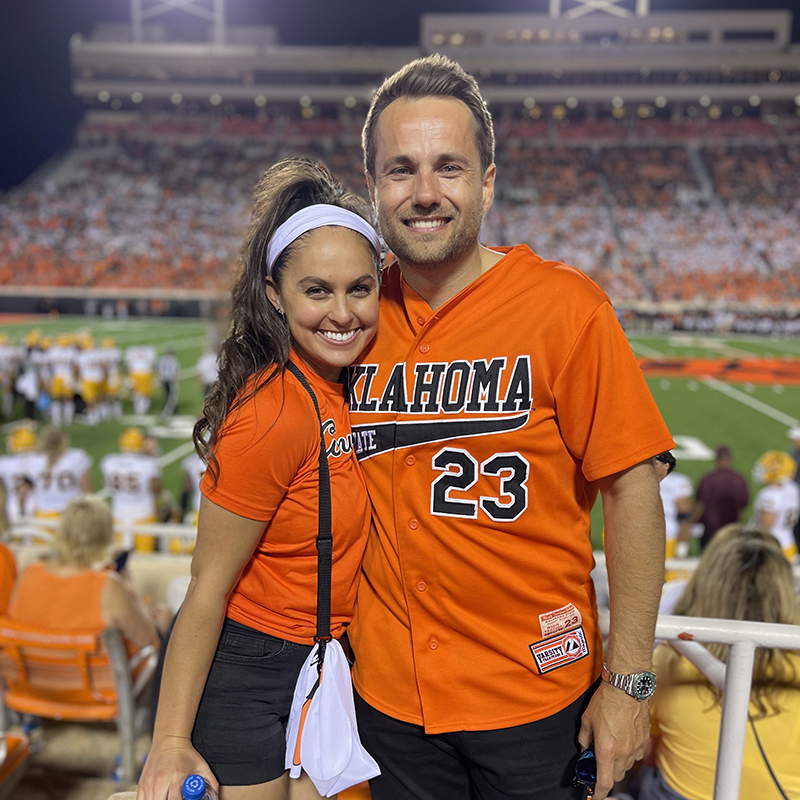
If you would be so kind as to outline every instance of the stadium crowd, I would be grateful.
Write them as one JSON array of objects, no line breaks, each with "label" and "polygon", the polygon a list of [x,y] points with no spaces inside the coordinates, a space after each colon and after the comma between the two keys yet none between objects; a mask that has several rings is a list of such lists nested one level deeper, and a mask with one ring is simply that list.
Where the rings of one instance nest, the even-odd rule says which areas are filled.
[{"label": "stadium crowd", "polygon": [[[501,119],[497,123],[498,192],[483,233],[486,244],[525,242],[544,255],[570,263],[592,275],[616,302],[634,300],[675,301],[703,298],[744,303],[800,303],[800,234],[795,223],[800,207],[800,128],[789,119],[776,127],[754,118],[676,123],[659,120],[577,122]],[[147,117],[86,118],[75,146],[49,176],[0,200],[0,282],[10,286],[176,287],[225,291],[234,272],[252,185],[266,166],[289,154],[302,153],[324,161],[343,183],[365,196],[359,119],[203,117],[160,114]]]}]

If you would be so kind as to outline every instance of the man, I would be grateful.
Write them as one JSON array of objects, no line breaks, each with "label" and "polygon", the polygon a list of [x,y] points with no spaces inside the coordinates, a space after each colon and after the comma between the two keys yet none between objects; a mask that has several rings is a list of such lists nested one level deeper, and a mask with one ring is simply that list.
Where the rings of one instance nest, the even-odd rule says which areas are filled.
[{"label": "man", "polygon": [[771,533],[778,541],[788,560],[792,561],[797,554],[798,550],[794,537],[794,529],[800,515],[800,488],[796,482],[797,464],[788,452],[771,450],[761,455],[754,465],[753,474],[753,481],[764,486],[756,496],[754,504],[754,524],[762,530]]},{"label": "man", "polygon": [[749,504],[749,488],[744,477],[732,469],[732,451],[727,445],[719,445],[716,450],[716,468],[703,476],[698,485],[695,498],[696,502],[693,520],[703,525],[703,532],[701,538],[701,546],[703,550],[715,533],[723,526],[738,521],[741,514]]},{"label": "man", "polygon": [[[794,426],[787,431],[787,435],[792,443],[791,455],[797,466],[797,470],[795,474],[795,481],[800,487],[800,426]],[[796,545],[800,550],[800,516],[795,524],[793,533]]]},{"label": "man", "polygon": [[605,681],[591,697],[603,660],[591,580],[590,511],[599,490],[604,502],[612,613],[608,668],[647,693],[658,597],[663,578],[664,520],[652,457],[674,447],[606,296],[579,271],[535,256],[526,246],[490,251],[478,243],[482,217],[492,202],[495,176],[493,124],[474,80],[452,61],[436,56],[414,62],[386,81],[374,98],[364,130],[367,181],[383,237],[398,260],[387,269],[382,287],[380,331],[351,374],[352,430],[375,510],[352,631],[359,726],[365,745],[380,763],[382,775],[370,784],[374,798],[576,798],[571,782],[579,747],[594,742],[598,756],[597,797],[601,800],[644,748],[648,735],[648,705]]},{"label": "man", "polygon": [[157,522],[157,499],[162,490],[161,468],[157,457],[148,451],[146,437],[140,428],[127,428],[120,436],[118,442],[120,452],[107,454],[100,462],[100,469],[106,488],[110,495],[115,527],[119,532],[120,545],[124,548],[150,553],[156,549],[156,536],[133,532],[135,526]]},{"label": "man", "polygon": [[171,417],[175,412],[178,403],[179,383],[180,364],[172,349],[167,349],[157,362],[157,370],[165,395],[165,402],[161,414],[162,417]]},{"label": "man", "polygon": [[153,372],[157,359],[156,349],[150,345],[143,344],[129,347],[125,353],[125,359],[128,376],[130,380],[130,393],[135,415],[144,415],[148,413],[152,401],[153,385]]},{"label": "man", "polygon": [[659,488],[665,516],[666,554],[667,559],[676,558],[685,558],[688,554],[692,514],[694,505],[693,498],[694,492],[691,480],[687,475],[674,471],[674,465],[661,477],[665,468],[663,462],[657,462],[656,469],[661,479]]}]

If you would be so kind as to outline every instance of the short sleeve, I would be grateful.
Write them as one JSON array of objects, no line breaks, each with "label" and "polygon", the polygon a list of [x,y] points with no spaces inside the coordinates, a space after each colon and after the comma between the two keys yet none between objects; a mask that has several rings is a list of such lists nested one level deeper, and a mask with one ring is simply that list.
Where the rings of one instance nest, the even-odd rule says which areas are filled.
[{"label": "short sleeve", "polygon": [[674,444],[629,345],[610,304],[602,302],[591,315],[577,337],[554,383],[557,419],[564,440],[572,455],[583,463],[582,470],[587,480],[594,481],[633,466],[648,458],[672,448]]},{"label": "short sleeve", "polygon": [[778,498],[775,493],[768,488],[765,488],[760,491],[756,498],[755,504],[755,508],[760,511],[764,511],[770,513],[777,513],[780,509],[780,504]]},{"label": "short sleeve", "polygon": [[298,394],[297,387],[278,377],[232,413],[226,421],[215,450],[219,473],[215,486],[210,469],[206,471],[201,487],[202,493],[216,504],[238,515],[257,520],[269,521],[295,478],[302,469],[316,467],[319,449],[319,426],[309,399]]}]

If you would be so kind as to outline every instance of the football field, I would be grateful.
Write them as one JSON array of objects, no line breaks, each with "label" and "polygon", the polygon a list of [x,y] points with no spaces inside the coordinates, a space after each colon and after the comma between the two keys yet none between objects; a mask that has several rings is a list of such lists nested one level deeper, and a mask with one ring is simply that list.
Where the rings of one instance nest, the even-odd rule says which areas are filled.
[{"label": "football field", "polygon": [[[769,449],[788,449],[787,428],[800,423],[800,386],[777,382],[742,383],[723,381],[712,375],[702,375],[702,368],[690,377],[646,377],[654,397],[677,443],[678,470],[688,475],[694,483],[712,466],[715,446],[724,443],[732,447],[734,466],[750,480],[751,467],[760,454]],[[107,421],[93,427],[77,422],[68,429],[73,446],[84,448],[94,457],[93,474],[95,488],[102,485],[97,466],[102,455],[116,450],[119,433],[128,425],[140,425],[159,438],[165,485],[178,500],[181,489],[180,461],[191,451],[190,432],[201,406],[202,394],[195,365],[209,336],[209,323],[197,320],[159,319],[103,320],[96,318],[62,316],[56,319],[30,317],[24,321],[0,320],[0,331],[19,344],[33,327],[39,329],[47,336],[89,330],[97,341],[110,336],[121,350],[133,344],[146,343],[154,345],[160,354],[171,347],[181,364],[180,400],[176,416],[164,422],[157,415],[163,404],[163,393],[157,387],[149,416],[134,417],[128,399],[124,403],[124,415],[121,421]],[[676,334],[663,337],[630,336],[631,346],[638,357],[656,360],[666,358],[693,359],[696,365],[704,360],[780,360],[788,363],[800,361],[800,339],[773,339],[762,337],[722,337]],[[599,503],[593,517],[593,541],[599,547],[602,528]],[[23,413],[21,401],[14,410],[17,418]]]}]

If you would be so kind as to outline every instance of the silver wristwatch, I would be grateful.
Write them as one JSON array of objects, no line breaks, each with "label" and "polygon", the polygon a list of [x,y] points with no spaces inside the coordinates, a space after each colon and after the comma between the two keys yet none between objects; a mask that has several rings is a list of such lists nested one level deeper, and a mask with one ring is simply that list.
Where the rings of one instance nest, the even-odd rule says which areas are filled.
[{"label": "silver wristwatch", "polygon": [[604,662],[602,670],[602,679],[639,701],[646,699],[652,696],[656,688],[656,675],[652,672],[646,671],[630,674],[622,674],[611,672]]}]

